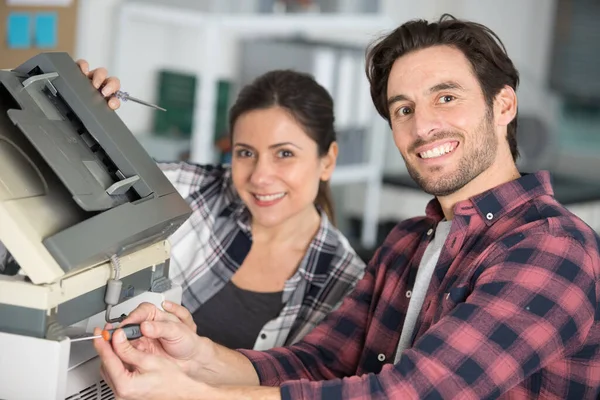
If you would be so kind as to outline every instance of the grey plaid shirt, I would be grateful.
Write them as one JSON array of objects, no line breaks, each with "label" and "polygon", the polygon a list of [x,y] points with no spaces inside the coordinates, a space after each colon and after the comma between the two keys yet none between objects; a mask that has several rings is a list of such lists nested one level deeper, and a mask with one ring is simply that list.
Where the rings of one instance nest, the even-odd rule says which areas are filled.
[{"label": "grey plaid shirt", "polygon": [[[185,163],[160,163],[159,166],[178,191],[192,207],[192,216],[171,236],[171,280],[183,287],[183,304],[192,314],[205,302],[223,288],[242,264],[251,247],[252,239],[249,211],[237,194],[232,184],[230,167],[223,165],[200,165]],[[330,222],[325,213],[321,211],[321,224],[296,272],[285,284],[283,295],[284,306],[279,316],[267,323],[258,335],[254,347],[256,351],[292,344],[303,338],[310,331],[329,313],[336,308],[364,274],[365,264],[356,254],[346,239]]]}]

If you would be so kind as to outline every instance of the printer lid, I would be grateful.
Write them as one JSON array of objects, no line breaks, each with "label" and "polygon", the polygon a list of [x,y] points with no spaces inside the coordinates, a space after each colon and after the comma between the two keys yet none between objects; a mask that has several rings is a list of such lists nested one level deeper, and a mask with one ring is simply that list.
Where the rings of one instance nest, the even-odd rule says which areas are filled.
[{"label": "printer lid", "polygon": [[189,216],[191,210],[149,155],[67,53],[41,53],[11,71],[0,71],[0,240],[8,249],[28,276],[36,283],[52,282],[66,274],[106,260],[113,254],[134,250],[165,239]]}]

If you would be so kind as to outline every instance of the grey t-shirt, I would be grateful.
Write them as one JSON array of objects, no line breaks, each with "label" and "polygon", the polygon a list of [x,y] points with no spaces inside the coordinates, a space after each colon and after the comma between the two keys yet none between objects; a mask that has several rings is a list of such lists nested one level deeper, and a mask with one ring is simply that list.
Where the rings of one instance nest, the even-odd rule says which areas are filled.
[{"label": "grey t-shirt", "polygon": [[208,338],[226,347],[234,349],[252,349],[263,326],[269,321],[277,317],[284,305],[282,300],[283,292],[263,293],[250,291],[239,288],[230,280],[224,287],[193,313],[193,319],[197,326],[197,334]]},{"label": "grey t-shirt", "polygon": [[444,244],[450,231],[452,221],[447,221],[443,220],[437,225],[434,237],[427,247],[425,251],[417,272],[415,283],[412,292],[403,328],[397,349],[394,363],[398,363],[402,353],[410,344],[417,319],[421,310],[431,279],[434,270],[437,263]]}]

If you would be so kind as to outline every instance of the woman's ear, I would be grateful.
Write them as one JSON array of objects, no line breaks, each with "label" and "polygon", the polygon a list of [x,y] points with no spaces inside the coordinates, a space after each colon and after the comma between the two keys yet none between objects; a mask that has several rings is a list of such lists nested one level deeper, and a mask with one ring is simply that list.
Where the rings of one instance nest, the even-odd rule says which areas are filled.
[{"label": "woman's ear", "polygon": [[322,181],[329,181],[331,177],[336,166],[337,156],[339,151],[337,142],[332,142],[326,155],[322,156],[321,163],[322,168],[321,177],[320,177]]}]

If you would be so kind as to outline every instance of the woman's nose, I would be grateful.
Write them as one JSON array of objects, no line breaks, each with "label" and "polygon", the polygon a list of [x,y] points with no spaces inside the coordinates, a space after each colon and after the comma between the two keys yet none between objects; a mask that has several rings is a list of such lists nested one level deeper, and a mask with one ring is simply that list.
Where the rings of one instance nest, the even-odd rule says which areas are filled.
[{"label": "woman's nose", "polygon": [[268,184],[272,181],[274,173],[274,166],[269,160],[263,159],[259,159],[254,165],[250,178],[251,183],[257,186],[263,186]]}]

